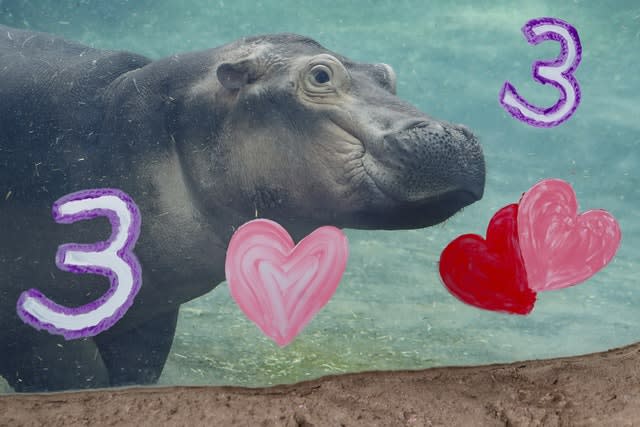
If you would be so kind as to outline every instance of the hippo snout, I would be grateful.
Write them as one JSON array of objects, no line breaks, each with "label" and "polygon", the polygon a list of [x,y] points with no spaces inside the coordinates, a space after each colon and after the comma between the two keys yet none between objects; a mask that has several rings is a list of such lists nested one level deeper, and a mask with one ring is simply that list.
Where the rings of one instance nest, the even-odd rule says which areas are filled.
[{"label": "hippo snout", "polygon": [[465,126],[434,120],[424,120],[385,135],[379,143],[373,143],[367,150],[364,165],[366,171],[381,193],[386,197],[405,206],[408,217],[415,216],[414,220],[409,221],[412,226],[419,224],[424,226],[433,225],[446,219],[462,208],[482,198],[485,184],[485,166],[483,153],[477,138],[470,129]]},{"label": "hippo snout", "polygon": [[429,121],[395,133],[385,136],[385,142],[389,150],[388,155],[401,157],[406,171],[399,179],[394,190],[398,196],[412,202],[456,192],[467,193],[476,201],[482,197],[484,188],[485,176],[484,158],[481,147],[476,137],[467,127],[438,121]]},{"label": "hippo snout", "polygon": [[[457,160],[460,166],[458,175],[453,180],[455,185],[457,184],[459,191],[467,193],[473,197],[472,203],[479,200],[483,197],[485,182],[485,166],[483,152],[480,144],[477,138],[474,134],[467,126],[459,124],[450,125],[454,134],[460,135],[457,142],[460,146],[458,152],[459,156]],[[451,161],[455,164],[457,158],[454,157]]]}]

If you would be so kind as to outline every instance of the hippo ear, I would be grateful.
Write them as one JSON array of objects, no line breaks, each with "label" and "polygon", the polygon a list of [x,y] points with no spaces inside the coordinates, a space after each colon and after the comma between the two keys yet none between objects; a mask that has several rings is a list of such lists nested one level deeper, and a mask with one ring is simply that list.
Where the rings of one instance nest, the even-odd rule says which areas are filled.
[{"label": "hippo ear", "polygon": [[247,59],[232,63],[223,63],[217,67],[217,76],[222,86],[230,90],[236,90],[255,80],[252,76],[255,76],[254,67],[254,61]]}]

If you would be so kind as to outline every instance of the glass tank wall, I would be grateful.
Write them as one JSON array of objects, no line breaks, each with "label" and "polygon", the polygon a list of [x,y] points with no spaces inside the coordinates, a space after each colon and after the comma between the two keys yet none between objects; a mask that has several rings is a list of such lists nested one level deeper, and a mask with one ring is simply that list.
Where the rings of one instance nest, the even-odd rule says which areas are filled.
[{"label": "glass tank wall", "polygon": [[[157,384],[266,386],[349,372],[492,363],[583,354],[632,343],[640,339],[640,297],[637,278],[640,248],[640,57],[640,6],[631,0],[614,3],[536,1],[517,6],[505,1],[278,1],[0,1],[0,39],[0,101],[11,108],[12,119],[0,120],[0,199],[2,331],[0,338],[4,392],[50,390],[82,387],[71,378],[81,374],[93,386],[154,383],[153,373],[137,382],[135,374],[110,383],[113,373],[95,372],[83,360],[104,359],[102,369],[113,360],[136,357],[141,368],[161,372]],[[474,233],[484,237],[491,217],[504,206],[521,201],[521,196],[545,178],[564,180],[575,192],[580,212],[602,208],[616,218],[623,237],[609,264],[571,286],[538,290],[534,308],[524,315],[483,309],[459,300],[444,286],[439,263],[444,248],[460,235]],[[76,308],[108,296],[109,279],[95,274],[78,274],[55,267],[57,246],[70,242],[91,243],[109,236],[109,223],[103,218],[89,219],[95,226],[57,224],[50,213],[55,201],[80,190],[118,187],[138,205],[142,226],[133,252],[139,258],[142,284],[129,312],[93,337],[86,329],[68,339],[26,324],[15,310],[21,293],[35,287],[58,304]],[[277,276],[291,266],[284,261],[274,270],[255,270],[269,283],[284,281],[280,291],[312,274],[327,274],[311,297],[293,300],[283,321],[251,287],[237,290],[263,303],[236,303],[223,273],[226,244],[240,225],[255,218],[274,219],[290,232],[296,242],[320,225],[341,227],[348,242],[348,259],[342,277],[339,259],[302,258],[299,276]],[[37,55],[77,85],[92,87],[118,78],[118,71],[64,71],[77,63],[69,57],[44,56],[20,30],[51,33],[93,48],[133,52],[149,59],[129,59],[123,72],[175,54],[218,47],[248,36],[289,32],[310,37],[332,53],[328,61],[313,43],[271,38],[269,46],[248,41],[239,48],[255,68],[242,68],[237,52],[223,51],[217,63],[176,56],[136,79],[120,78],[129,87],[119,99],[87,90],[85,101],[93,107],[103,95],[115,113],[56,104],[11,70],[22,55]],[[560,35],[534,45],[521,32],[527,22],[544,16],[560,19],[576,29],[582,47],[571,73],[577,86],[542,85],[531,77],[535,61],[564,60]],[[507,80],[528,103],[543,110],[559,102],[563,89],[578,108],[559,125],[537,126],[516,118],[498,100]],[[578,236],[564,261],[553,248],[541,249],[540,238],[528,243],[540,257],[573,264],[573,275],[592,261]],[[302,320],[292,320],[295,309],[310,311],[308,325],[281,347],[250,319],[252,309],[274,335]],[[366,162],[351,171],[382,176],[381,193],[336,173],[362,157]],[[446,199],[455,185],[483,186],[485,191],[480,201]],[[55,141],[65,127],[79,129],[91,120],[102,125],[94,136],[73,134]],[[174,335],[171,315],[158,307],[182,298]],[[510,290],[524,299],[532,272],[519,272],[520,283]],[[456,254],[452,271],[463,271],[476,252]],[[594,246],[610,244],[615,235],[611,228],[593,238]],[[160,104],[134,103],[139,95],[177,106],[152,112]],[[209,280],[192,284],[188,277],[206,277],[207,262],[220,266]],[[500,298],[502,282],[490,279],[493,286],[482,299]],[[562,226],[578,219],[568,216],[543,233],[560,235]],[[323,103],[314,102],[315,87],[328,87]],[[478,142],[482,149],[486,175],[482,179],[479,165]],[[467,278],[457,284],[472,290],[480,283]],[[64,77],[37,75],[61,86]],[[314,309],[310,300],[327,299],[325,307]],[[22,37],[21,46],[7,47],[11,37]],[[334,295],[326,287],[331,280],[340,281]],[[126,136],[105,146],[107,135]],[[587,233],[593,224],[565,232]],[[56,109],[57,125],[50,124],[51,109]],[[127,108],[139,122],[124,120]],[[235,105],[239,96],[256,104]],[[98,53],[96,67],[116,67],[101,61]],[[146,339],[155,353],[141,351]],[[251,268],[239,261],[238,275]],[[70,89],[61,96],[84,97]],[[25,61],[26,75],[37,65]],[[196,114],[184,111],[199,102]],[[385,191],[397,192],[383,203]],[[70,363],[46,362],[67,357]],[[119,217],[118,230],[128,225]]]}]

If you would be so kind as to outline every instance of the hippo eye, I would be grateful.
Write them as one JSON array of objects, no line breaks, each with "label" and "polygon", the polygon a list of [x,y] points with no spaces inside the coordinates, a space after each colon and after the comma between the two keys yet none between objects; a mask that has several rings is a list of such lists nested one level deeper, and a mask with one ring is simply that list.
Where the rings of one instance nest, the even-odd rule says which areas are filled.
[{"label": "hippo eye", "polygon": [[311,69],[310,74],[312,78],[312,82],[316,85],[324,85],[330,83],[332,76],[332,72],[330,68],[324,65],[317,65]]},{"label": "hippo eye", "polygon": [[348,90],[349,86],[349,76],[348,72],[344,66],[339,60],[332,56],[327,54],[319,54],[310,60],[299,76],[302,93],[306,99],[315,102],[334,102],[335,97]]},{"label": "hippo eye", "polygon": [[314,73],[314,78],[317,83],[322,84],[326,83],[330,81],[330,76],[328,72],[324,70],[319,70]]}]

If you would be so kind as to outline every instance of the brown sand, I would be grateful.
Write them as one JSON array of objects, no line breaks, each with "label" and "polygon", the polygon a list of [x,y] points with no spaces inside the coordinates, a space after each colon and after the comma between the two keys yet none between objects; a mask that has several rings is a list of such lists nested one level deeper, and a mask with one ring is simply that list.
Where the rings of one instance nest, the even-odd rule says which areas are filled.
[{"label": "brown sand", "polygon": [[437,368],[418,371],[380,372],[340,375],[292,385],[255,389],[232,387],[184,387],[138,388],[62,393],[22,395],[13,394],[0,397],[0,426],[60,426],[83,425],[188,426],[195,425],[218,426],[552,426],[640,426],[640,343],[619,349],[578,357],[475,367]]}]

